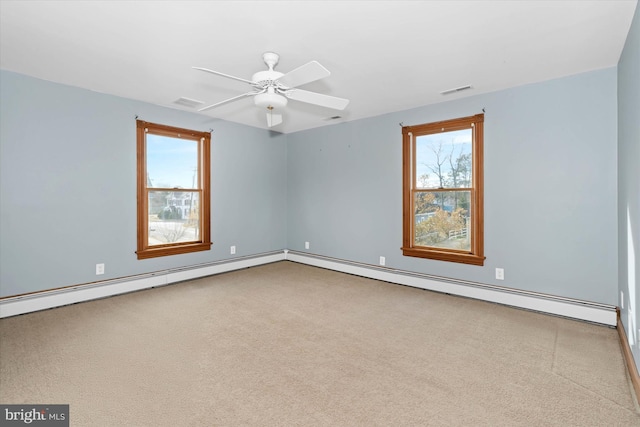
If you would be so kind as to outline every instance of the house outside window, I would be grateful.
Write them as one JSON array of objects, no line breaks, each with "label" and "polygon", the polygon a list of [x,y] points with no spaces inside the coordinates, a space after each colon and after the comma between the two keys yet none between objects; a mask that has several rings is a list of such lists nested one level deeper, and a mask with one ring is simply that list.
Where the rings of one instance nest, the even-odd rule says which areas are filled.
[{"label": "house outside window", "polygon": [[403,255],[477,265],[483,265],[485,259],[483,249],[483,130],[484,114],[438,122],[403,127]]},{"label": "house outside window", "polygon": [[138,238],[137,257],[141,259],[208,250],[211,246],[210,235],[210,133],[179,128],[137,120],[137,192]]}]

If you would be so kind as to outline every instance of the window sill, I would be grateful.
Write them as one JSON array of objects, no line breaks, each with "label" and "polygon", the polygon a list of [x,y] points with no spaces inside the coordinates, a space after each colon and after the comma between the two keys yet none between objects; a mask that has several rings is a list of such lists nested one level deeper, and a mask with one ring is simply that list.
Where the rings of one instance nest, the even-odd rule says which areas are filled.
[{"label": "window sill", "polygon": [[143,259],[189,253],[210,250],[212,243],[205,243],[197,242],[199,243],[186,244],[175,246],[164,246],[152,248],[148,248],[136,251],[137,257],[139,259]]},{"label": "window sill", "polygon": [[445,251],[441,251],[426,249],[420,249],[408,247],[402,247],[403,256],[407,256],[444,261],[461,263],[473,265],[483,266],[486,257],[469,253],[461,253]]}]

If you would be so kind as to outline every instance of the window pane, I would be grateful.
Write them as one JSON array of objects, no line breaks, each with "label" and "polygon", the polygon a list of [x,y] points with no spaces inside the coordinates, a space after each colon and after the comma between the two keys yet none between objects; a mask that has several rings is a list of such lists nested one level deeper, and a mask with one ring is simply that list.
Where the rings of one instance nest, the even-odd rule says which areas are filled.
[{"label": "window pane", "polygon": [[147,186],[155,188],[180,188],[193,189],[198,188],[197,176],[198,168],[198,142],[196,141],[182,139],[151,134],[147,134],[146,138],[147,180]]},{"label": "window pane", "polygon": [[149,191],[148,210],[148,242],[149,246],[180,242],[187,242],[200,241],[199,197],[199,193],[195,191],[174,192],[160,191]]},{"label": "window pane", "polygon": [[431,189],[446,188],[470,188],[472,173],[472,129],[467,129],[417,136],[416,141],[415,163],[416,177],[415,188],[427,188]]},{"label": "window pane", "polygon": [[419,246],[425,246],[469,251],[471,247],[470,241],[471,233],[471,212],[470,205],[471,191],[447,191],[445,192],[416,192],[414,202],[415,215],[414,236],[414,245]]}]

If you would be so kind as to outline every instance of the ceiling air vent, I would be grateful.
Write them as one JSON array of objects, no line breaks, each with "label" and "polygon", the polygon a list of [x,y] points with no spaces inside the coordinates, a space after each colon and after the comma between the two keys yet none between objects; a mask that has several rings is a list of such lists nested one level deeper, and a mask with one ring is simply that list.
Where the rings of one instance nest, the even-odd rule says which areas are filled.
[{"label": "ceiling air vent", "polygon": [[459,92],[470,89],[473,87],[470,85],[465,85],[467,86],[462,86],[460,87],[447,90],[440,92],[442,95],[446,95],[454,93]]},{"label": "ceiling air vent", "polygon": [[191,108],[194,108],[203,104],[205,102],[183,97],[180,98],[173,102],[175,104]]}]

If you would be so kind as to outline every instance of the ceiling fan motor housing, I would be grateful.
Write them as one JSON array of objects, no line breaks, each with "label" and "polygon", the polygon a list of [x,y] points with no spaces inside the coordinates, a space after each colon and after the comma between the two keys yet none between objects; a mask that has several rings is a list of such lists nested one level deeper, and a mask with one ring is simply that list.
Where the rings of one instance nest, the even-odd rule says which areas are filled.
[{"label": "ceiling fan motor housing", "polygon": [[252,77],[252,81],[256,83],[256,86],[262,89],[266,89],[266,92],[254,96],[254,102],[256,106],[269,108],[272,109],[278,109],[283,108],[287,105],[288,99],[284,96],[276,92],[277,85],[276,80],[285,74],[271,70],[256,72]]}]

